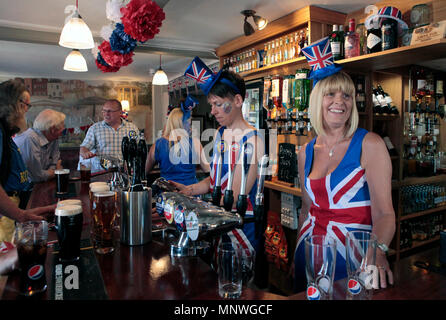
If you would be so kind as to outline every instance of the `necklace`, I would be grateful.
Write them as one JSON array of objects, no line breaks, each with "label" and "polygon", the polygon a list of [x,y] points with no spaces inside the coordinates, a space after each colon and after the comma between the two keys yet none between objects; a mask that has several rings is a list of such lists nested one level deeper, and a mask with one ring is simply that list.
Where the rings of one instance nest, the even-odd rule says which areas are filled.
[{"label": "necklace", "polygon": [[335,147],[344,139],[344,135],[342,138],[341,136],[341,139],[336,142],[330,149],[328,154],[330,158],[334,155],[333,154]]}]

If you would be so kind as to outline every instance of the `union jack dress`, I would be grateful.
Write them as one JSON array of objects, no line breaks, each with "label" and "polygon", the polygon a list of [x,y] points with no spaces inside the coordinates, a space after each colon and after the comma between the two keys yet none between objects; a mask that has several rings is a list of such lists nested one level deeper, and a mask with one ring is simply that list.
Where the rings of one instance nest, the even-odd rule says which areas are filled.
[{"label": "union jack dress", "polygon": [[[240,244],[243,249],[243,255],[249,257],[254,257],[260,240],[255,235],[255,228],[254,223],[249,223],[244,225],[242,229],[235,229],[227,233],[222,235],[218,241],[237,243]],[[219,128],[214,144],[214,148],[212,161],[210,165],[210,188],[212,193],[214,187],[216,175],[215,165],[217,161],[218,148],[222,147],[221,138],[226,127],[224,126]],[[231,145],[224,143],[224,147],[222,149],[222,154],[223,164],[221,174],[221,186],[222,198],[223,198],[228,182],[229,175],[228,171],[228,160],[231,153]],[[247,209],[245,215],[253,215],[253,205],[255,202],[255,197],[257,186],[257,179],[247,196]],[[258,132],[254,130],[247,133],[236,145],[239,146],[238,150],[240,151],[243,143],[253,136],[257,136]],[[237,158],[241,155],[238,151]]]},{"label": "union jack dress", "polygon": [[312,201],[308,216],[299,233],[295,254],[295,290],[299,291],[305,288],[306,284],[305,267],[305,238],[312,235],[327,235],[333,237],[336,242],[337,251],[335,273],[335,280],[347,277],[345,240],[347,232],[356,230],[371,231],[371,212],[369,188],[366,180],[365,171],[361,166],[360,161],[363,137],[367,134],[367,130],[358,127],[351,141],[346,153],[337,168],[325,177],[318,179],[309,179],[308,177],[311,171],[314,153],[315,138],[306,146],[305,177],[305,189]]}]

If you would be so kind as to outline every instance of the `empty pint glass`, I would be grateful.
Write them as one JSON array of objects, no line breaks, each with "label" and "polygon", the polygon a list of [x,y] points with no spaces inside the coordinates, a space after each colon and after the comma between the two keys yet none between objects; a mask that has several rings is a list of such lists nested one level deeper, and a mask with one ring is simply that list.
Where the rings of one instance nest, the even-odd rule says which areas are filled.
[{"label": "empty pint glass", "polygon": [[318,235],[313,235],[305,238],[305,249],[306,269],[307,287],[306,294],[308,300],[331,300],[333,293],[333,282],[335,274],[336,256],[336,243],[334,239],[328,236]]},{"label": "empty pint glass", "polygon": [[114,223],[117,213],[117,193],[113,191],[105,191],[103,192],[95,192],[93,195],[92,211],[93,219],[93,241],[96,252],[102,254],[110,253],[114,251],[113,230]]},{"label": "empty pint glass", "polygon": [[378,271],[375,264],[376,258],[376,254],[377,238],[375,234],[365,231],[352,231],[347,233],[346,240],[346,262],[348,277],[347,290],[347,294],[346,298],[349,300],[371,300],[373,293],[373,288],[378,288]]},{"label": "empty pint glass", "polygon": [[55,211],[57,233],[59,245],[59,257],[60,261],[75,261],[79,259],[80,255],[80,241],[83,222],[83,214],[82,207],[78,205],[64,205],[62,206],[58,206]]},{"label": "empty pint glass", "polygon": [[231,243],[221,242],[218,247],[217,251],[218,257],[218,290],[220,297],[230,299],[236,299],[241,296],[242,288],[242,266],[241,262],[242,258],[242,253],[240,247]]},{"label": "empty pint glass", "polygon": [[48,225],[47,221],[31,221],[23,223],[16,224],[15,243],[17,247],[18,259],[20,267],[20,293],[24,295],[29,296],[45,291],[47,287],[47,284],[45,270],[45,265],[47,253],[47,247]]},{"label": "empty pint glass", "polygon": [[57,194],[66,194],[68,193],[69,185],[69,180],[70,170],[68,169],[57,169],[59,170],[55,170],[55,173],[57,185]]}]

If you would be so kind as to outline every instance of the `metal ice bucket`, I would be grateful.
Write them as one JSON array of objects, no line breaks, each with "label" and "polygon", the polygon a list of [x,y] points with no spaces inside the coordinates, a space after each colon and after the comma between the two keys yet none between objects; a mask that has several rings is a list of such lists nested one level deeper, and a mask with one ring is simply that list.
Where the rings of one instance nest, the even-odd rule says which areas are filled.
[{"label": "metal ice bucket", "polygon": [[152,211],[151,207],[152,199],[152,192],[151,188],[147,188],[143,191],[134,192],[128,191],[121,191],[121,221],[120,225],[121,235],[121,243],[128,245],[142,245],[151,241],[152,239]]}]

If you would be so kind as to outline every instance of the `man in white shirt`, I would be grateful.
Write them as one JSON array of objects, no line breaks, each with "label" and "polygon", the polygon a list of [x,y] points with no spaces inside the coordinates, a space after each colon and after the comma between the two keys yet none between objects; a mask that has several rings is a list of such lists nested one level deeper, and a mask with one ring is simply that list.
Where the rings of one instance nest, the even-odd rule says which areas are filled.
[{"label": "man in white shirt", "polygon": [[45,109],[39,113],[34,122],[32,127],[12,138],[17,145],[28,170],[29,176],[32,182],[41,182],[49,180],[55,176],[54,170],[62,168],[59,149],[59,145],[57,140],[62,134],[65,127],[64,123],[66,115],[60,112],[50,109]]},{"label": "man in white shirt", "polygon": [[107,100],[102,108],[102,112],[104,120],[93,124],[88,130],[85,138],[80,147],[80,164],[86,162],[87,159],[91,159],[91,172],[95,172],[103,170],[100,165],[100,156],[107,156],[122,160],[123,158],[121,148],[122,138],[129,135],[130,131],[134,131],[139,136],[139,130],[134,124],[121,118],[122,108],[121,104],[118,100],[114,99],[112,100]]}]

